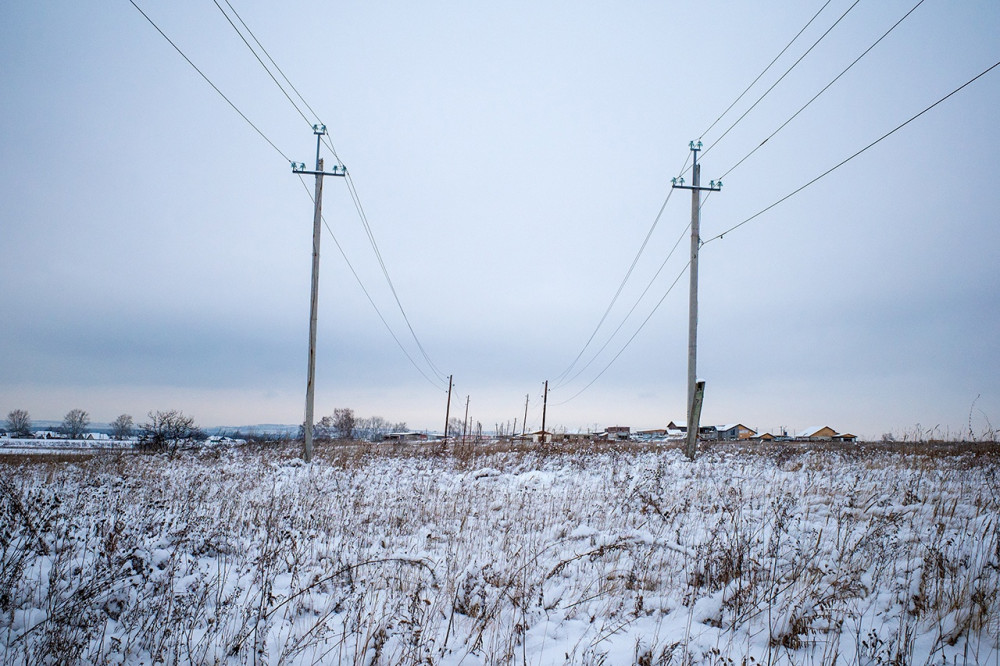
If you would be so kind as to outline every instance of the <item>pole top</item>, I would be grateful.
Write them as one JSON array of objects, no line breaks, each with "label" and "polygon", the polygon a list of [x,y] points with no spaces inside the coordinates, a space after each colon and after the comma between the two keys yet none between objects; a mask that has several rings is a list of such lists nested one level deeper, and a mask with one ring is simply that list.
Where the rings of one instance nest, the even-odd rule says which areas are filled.
[{"label": "pole top", "polygon": [[314,134],[319,135],[324,135],[328,132],[325,124],[314,124],[312,127]]},{"label": "pole top", "polygon": [[701,141],[690,141],[689,146],[691,150],[696,152],[701,150],[703,145]]}]

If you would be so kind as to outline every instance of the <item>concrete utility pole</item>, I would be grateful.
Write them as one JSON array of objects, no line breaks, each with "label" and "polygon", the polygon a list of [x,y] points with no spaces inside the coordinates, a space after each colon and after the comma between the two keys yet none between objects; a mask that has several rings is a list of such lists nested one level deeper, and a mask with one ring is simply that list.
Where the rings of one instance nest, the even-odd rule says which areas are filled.
[{"label": "concrete utility pole", "polygon": [[452,393],[453,381],[453,375],[449,375],[449,383],[447,405],[446,410],[446,414],[444,434],[444,441],[447,442],[448,438],[448,429],[450,413],[450,402]]},{"label": "concrete utility pole", "polygon": [[546,426],[547,399],[548,387],[548,380],[545,380],[544,384],[543,405],[542,425],[541,434],[541,443],[545,444],[545,438],[546,434],[545,430]]},{"label": "concrete utility pole", "polygon": [[319,266],[322,215],[321,211],[323,176],[346,177],[346,169],[343,165],[335,166],[332,172],[323,172],[323,161],[320,157],[321,137],[326,134],[326,125],[313,125],[313,131],[317,138],[316,157],[316,167],[314,171],[306,171],[304,163],[291,163],[292,173],[316,175],[314,203],[313,242],[310,310],[309,343],[303,457],[305,462],[311,462],[312,456],[314,408],[315,358],[318,304]]},{"label": "concrete utility pole", "polygon": [[[701,244],[700,237],[700,191],[721,191],[722,181],[711,181],[709,187],[700,186],[700,165],[697,160],[699,152],[702,148],[702,141],[690,141],[689,146],[693,154],[692,185],[684,185],[684,177],[672,179],[672,187],[676,189],[688,189],[692,191],[691,221],[691,256],[689,269],[690,281],[689,304],[689,331],[687,387],[687,438],[685,450],[688,459],[695,459],[700,417],[700,400],[696,401],[697,376],[696,367],[697,345],[698,295],[698,257]],[[703,397],[704,381],[701,385]]]},{"label": "concrete utility pole", "polygon": [[470,396],[467,395],[467,399],[465,409],[465,414],[463,422],[463,426],[462,443],[464,445],[466,440],[466,436],[468,423],[468,411]]},{"label": "concrete utility pole", "polygon": [[526,398],[525,409],[524,419],[522,425],[522,438],[526,433],[526,427],[528,411],[529,399],[529,394],[526,394]]}]

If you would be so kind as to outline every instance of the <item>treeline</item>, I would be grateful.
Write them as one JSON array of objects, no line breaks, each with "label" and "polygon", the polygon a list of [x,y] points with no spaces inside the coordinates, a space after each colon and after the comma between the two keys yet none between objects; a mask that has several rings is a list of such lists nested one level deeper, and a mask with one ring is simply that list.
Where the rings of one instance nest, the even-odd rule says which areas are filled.
[{"label": "treeline", "polygon": [[[208,435],[194,422],[193,417],[184,414],[180,410],[149,411],[147,422],[136,424],[132,416],[128,414],[122,414],[109,424],[108,435],[112,440],[132,442],[136,447],[149,450],[173,451],[182,446],[206,440]],[[74,409],[69,411],[56,429],[57,433],[70,440],[82,439],[88,436],[91,420],[87,411],[80,409]],[[6,433],[13,438],[29,438],[34,436],[30,415],[27,410],[15,409],[8,413],[6,421]]]},{"label": "treeline", "polygon": [[[137,448],[154,451],[172,451],[203,442],[209,438],[205,431],[195,423],[193,418],[178,410],[150,411],[145,422],[137,423],[130,414],[121,414],[104,429],[112,441],[131,442]],[[352,408],[336,408],[332,414],[321,418],[313,427],[313,438],[320,441],[340,440],[378,442],[391,433],[406,432],[408,428],[406,422],[394,422],[379,416],[357,417]],[[67,439],[85,439],[90,431],[91,418],[85,410],[74,409],[67,413],[55,432]],[[15,409],[7,414],[5,433],[14,438],[30,438],[34,436],[30,415],[27,410]],[[226,437],[231,440],[239,440],[251,443],[266,443],[288,440],[289,434],[262,433],[254,432],[245,433],[237,430]],[[298,438],[302,440],[304,427],[300,425]]]},{"label": "treeline", "polygon": [[[403,422],[392,422],[380,416],[362,417],[356,417],[352,408],[336,408],[332,414],[321,418],[313,427],[313,440],[360,440],[372,442],[382,441],[389,433],[408,431],[407,424]],[[299,440],[304,437],[304,426],[300,426],[299,433]]]}]

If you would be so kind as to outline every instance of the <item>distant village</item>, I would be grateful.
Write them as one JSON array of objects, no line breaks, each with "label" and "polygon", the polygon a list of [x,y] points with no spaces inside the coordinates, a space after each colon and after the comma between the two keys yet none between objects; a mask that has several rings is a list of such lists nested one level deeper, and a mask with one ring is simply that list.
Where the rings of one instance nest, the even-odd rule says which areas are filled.
[{"label": "distant village", "polygon": [[[542,430],[501,437],[489,437],[477,432],[464,437],[451,437],[471,441],[502,439],[538,443],[575,443],[605,441],[627,441],[640,442],[677,441],[686,438],[688,429],[686,423],[672,421],[664,428],[633,431],[630,426],[613,426],[598,432],[565,432]],[[699,427],[699,439],[707,441],[812,441],[857,442],[857,435],[841,432],[830,426],[815,426],[793,433],[785,431],[778,433],[760,432],[740,423],[719,425],[704,425]],[[388,433],[383,439],[390,441],[439,441],[444,438],[439,434],[414,431]]]},{"label": "distant village", "polygon": [[[663,428],[634,430],[629,426],[615,425],[600,431],[570,432],[564,429],[540,430],[518,433],[505,432],[487,433],[481,427],[463,432],[452,431],[448,440],[477,443],[504,441],[531,443],[577,443],[619,441],[624,442],[665,442],[685,440],[688,430],[684,421],[671,421]],[[842,432],[830,426],[814,426],[799,431],[759,432],[741,423],[699,426],[698,439],[704,441],[785,442],[798,441],[857,442],[857,436],[848,432]],[[140,439],[139,433],[129,433],[125,436],[117,435],[98,427],[70,435],[63,428],[57,428],[33,430],[15,434],[0,428],[0,440],[36,440],[68,442],[72,441],[101,446],[135,443]],[[340,439],[348,440],[402,442],[441,442],[446,438],[439,432],[409,430],[370,432],[359,429],[341,433],[333,427],[317,438],[329,440]],[[195,438],[209,445],[241,443],[260,438],[261,433],[252,428],[245,432],[232,428],[215,428],[208,432],[198,430]],[[295,426],[280,426],[278,431],[270,433],[267,439],[296,439]]]},{"label": "distant village", "polygon": [[[856,434],[842,433],[829,426],[814,426],[793,434],[784,431],[779,433],[760,432],[740,423],[719,425],[703,425],[698,428],[698,436],[700,440],[713,441],[824,441],[853,442],[857,440]],[[623,440],[621,441],[660,441],[685,439],[688,431],[686,422],[671,421],[665,428],[632,431],[629,426],[612,426],[599,433],[559,433],[538,431],[521,436],[535,442],[561,442]]]}]

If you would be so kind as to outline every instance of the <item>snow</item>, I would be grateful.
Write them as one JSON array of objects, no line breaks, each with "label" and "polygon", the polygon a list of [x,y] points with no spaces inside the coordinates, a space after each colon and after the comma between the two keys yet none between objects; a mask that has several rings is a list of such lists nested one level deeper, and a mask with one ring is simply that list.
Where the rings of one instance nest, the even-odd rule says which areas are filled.
[{"label": "snow", "polygon": [[0,463],[0,665],[66,660],[88,663],[457,664],[773,664],[998,663],[1000,603],[1000,456],[972,451],[926,455],[846,448],[717,446],[692,464],[673,448],[637,446],[567,452],[491,449],[452,455],[399,446],[318,448],[315,463],[301,464],[290,450],[233,448],[166,456],[108,454],[73,463]]}]

